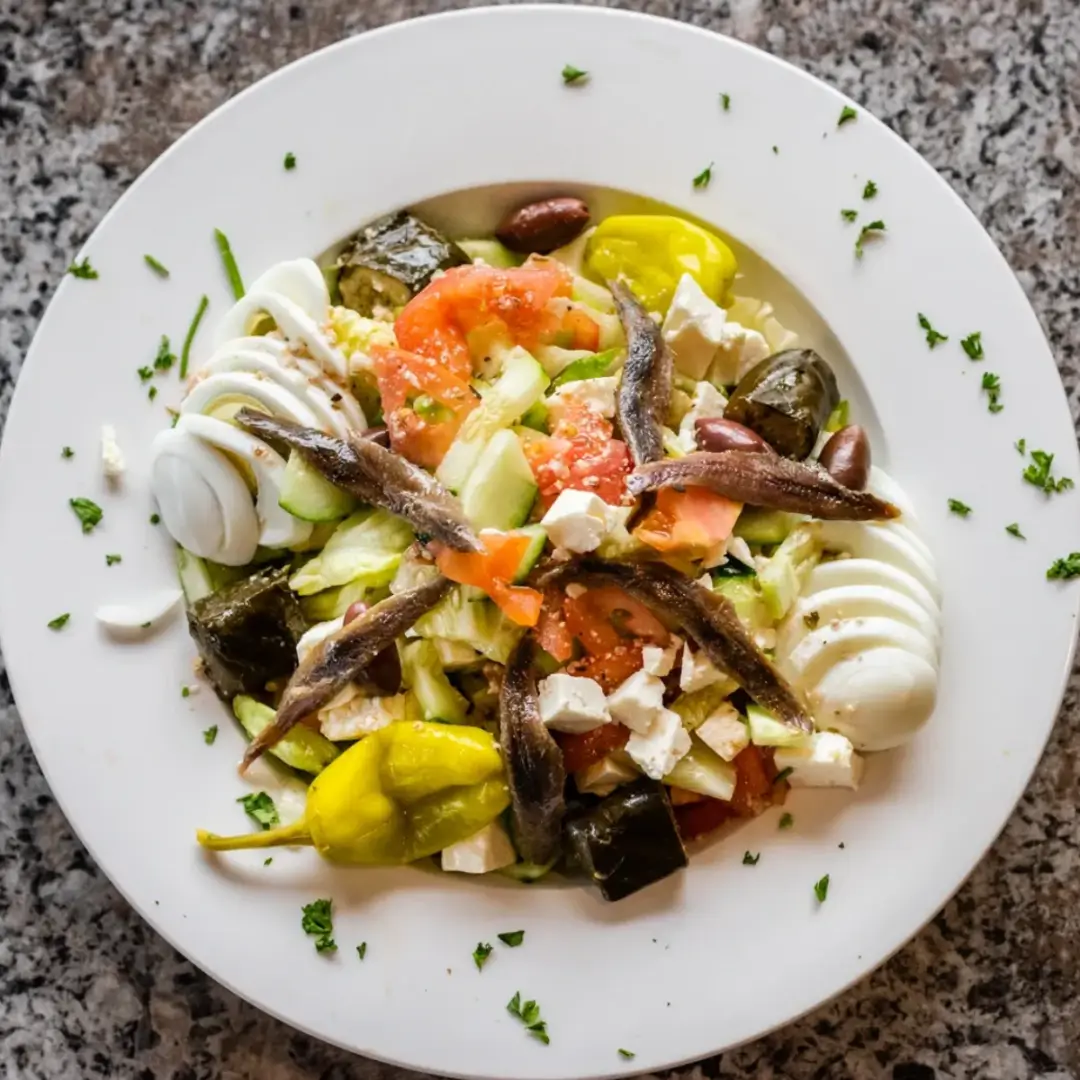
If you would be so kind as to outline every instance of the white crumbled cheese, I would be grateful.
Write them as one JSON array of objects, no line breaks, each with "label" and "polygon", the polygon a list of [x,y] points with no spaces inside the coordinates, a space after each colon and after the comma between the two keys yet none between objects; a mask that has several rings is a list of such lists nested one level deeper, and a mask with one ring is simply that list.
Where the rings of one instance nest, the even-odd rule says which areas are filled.
[{"label": "white crumbled cheese", "polygon": [[404,694],[384,697],[367,697],[352,684],[350,684],[318,712],[320,730],[325,737],[333,741],[352,740],[361,738],[392,723],[404,720],[406,711],[406,698]]},{"label": "white crumbled cheese", "polygon": [[548,537],[555,547],[578,553],[584,553],[596,550],[608,529],[608,505],[601,499],[592,493],[568,489],[562,491],[542,519],[541,523],[547,531]]},{"label": "white crumbled cheese", "polygon": [[780,771],[789,768],[793,770],[787,778],[792,787],[844,787],[854,789],[858,787],[864,769],[864,760],[853,748],[852,744],[845,736],[832,732],[818,732],[809,737],[809,745],[797,748],[778,747],[774,757],[776,768]]},{"label": "white crumbled cheese", "polygon": [[556,673],[542,680],[539,689],[539,707],[541,719],[549,729],[569,733],[586,733],[610,722],[611,718],[602,687],[595,680],[561,673]]},{"label": "white crumbled cheese", "polygon": [[607,697],[607,707],[612,717],[635,733],[644,735],[649,731],[659,713],[663,711],[664,682],[659,678],[641,668],[627,679]]},{"label": "white crumbled cheese", "polygon": [[501,869],[516,862],[517,855],[508,835],[502,825],[496,820],[483,829],[469,837],[444,849],[441,854],[441,868],[446,871],[474,874],[482,874]]},{"label": "white crumbled cheese", "polygon": [[668,675],[675,665],[682,642],[677,636],[673,636],[670,643],[665,649],[652,645],[644,646],[642,651],[643,659],[642,670],[651,675],[662,677]]},{"label": "white crumbled cheese", "polygon": [[726,318],[726,312],[709,298],[691,275],[685,273],[678,283],[662,326],[662,335],[671,352],[675,369],[696,380],[704,379],[723,341]]},{"label": "white crumbled cheese", "polygon": [[574,774],[575,783],[579,792],[594,794],[604,798],[618,786],[632,781],[640,775],[638,770],[625,754],[611,754]]},{"label": "white crumbled cheese", "polygon": [[609,419],[615,416],[615,400],[618,382],[618,376],[603,376],[594,378],[569,382],[558,387],[545,401],[549,414],[550,422],[557,423],[568,406],[573,405],[586,405],[604,417]]},{"label": "white crumbled cheese", "polygon": [[769,651],[775,649],[777,641],[777,634],[775,630],[771,628],[767,628],[754,632],[754,641],[758,648],[765,651]]},{"label": "white crumbled cheese", "polygon": [[316,624],[307,630],[297,642],[297,656],[298,662],[303,662],[306,657],[313,649],[327,638],[342,628],[344,624],[344,615],[334,619]]},{"label": "white crumbled cheese", "polygon": [[119,483],[122,478],[126,468],[125,460],[116,438],[115,428],[111,425],[102,425],[101,434],[101,451],[103,471],[107,481],[114,485]]},{"label": "white crumbled cheese", "polygon": [[719,345],[714,355],[714,360],[708,375],[710,381],[723,385],[735,384],[758,362],[770,355],[771,350],[763,334],[731,321],[725,323]]},{"label": "white crumbled cheese", "polygon": [[739,562],[748,567],[754,567],[754,557],[746,541],[741,537],[732,535],[727,542],[726,553]]},{"label": "white crumbled cheese", "polygon": [[708,717],[704,722],[695,729],[695,735],[707,746],[725,761],[732,761],[749,743],[748,725],[740,716],[737,710],[729,702],[723,702]]},{"label": "white crumbled cheese", "polygon": [[693,652],[688,646],[683,649],[682,663],[680,671],[680,689],[684,692],[693,692],[704,688],[722,680],[725,676],[712,663],[703,651]]},{"label": "white crumbled cheese", "polygon": [[728,399],[709,382],[701,381],[696,387],[691,406],[681,421],[677,438],[679,446],[686,454],[698,450],[696,438],[696,420],[701,419],[723,418]]},{"label": "white crumbled cheese", "polygon": [[660,709],[646,734],[632,733],[626,745],[626,752],[648,777],[659,780],[668,775],[679,760],[689,752],[691,745],[690,737],[683,727],[679,715],[669,709]]}]

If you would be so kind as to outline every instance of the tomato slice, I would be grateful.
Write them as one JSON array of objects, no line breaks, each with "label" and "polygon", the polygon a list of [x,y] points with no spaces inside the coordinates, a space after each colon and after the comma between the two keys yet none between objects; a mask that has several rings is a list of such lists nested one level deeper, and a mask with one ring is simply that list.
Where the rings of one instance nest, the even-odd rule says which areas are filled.
[{"label": "tomato slice", "polygon": [[689,486],[681,491],[668,487],[657,492],[654,506],[635,531],[639,539],[662,552],[701,556],[709,553],[729,537],[743,505],[700,486]]},{"label": "tomato slice", "polygon": [[540,647],[559,662],[565,662],[573,656],[573,637],[566,624],[563,608],[563,595],[561,591],[549,590],[544,596],[542,610],[536,627],[535,636]]},{"label": "tomato slice", "polygon": [[567,670],[568,674],[591,678],[598,682],[606,693],[611,693],[623,682],[641,668],[643,663],[642,642],[634,640],[621,643],[609,651],[579,659],[568,665]]},{"label": "tomato slice", "polygon": [[586,733],[578,734],[556,733],[555,737],[562,751],[564,766],[567,772],[576,772],[598,762],[609,754],[624,747],[628,741],[630,732],[622,724],[609,723]]},{"label": "tomato slice", "polygon": [[750,744],[736,756],[733,763],[736,770],[736,787],[730,803],[732,812],[741,817],[755,817],[773,804],[773,783],[776,773],[772,753],[765,749]]},{"label": "tomato slice", "polygon": [[729,803],[706,797],[704,801],[685,804],[673,807],[679,833],[684,841],[692,841],[714,831],[735,815]]},{"label": "tomato slice", "polygon": [[602,585],[589,588],[577,597],[565,597],[564,606],[566,626],[571,635],[579,639],[590,656],[608,653],[634,639],[643,638],[656,645],[667,646],[670,636],[666,628],[648,608],[616,585]]},{"label": "tomato slice", "polygon": [[534,626],[540,615],[543,597],[538,590],[510,584],[531,541],[529,537],[504,533],[494,530],[482,530],[479,537],[485,548],[485,552],[458,552],[440,545],[436,551],[436,562],[441,572],[451,580],[479,588],[486,592],[511,620],[522,626]]}]

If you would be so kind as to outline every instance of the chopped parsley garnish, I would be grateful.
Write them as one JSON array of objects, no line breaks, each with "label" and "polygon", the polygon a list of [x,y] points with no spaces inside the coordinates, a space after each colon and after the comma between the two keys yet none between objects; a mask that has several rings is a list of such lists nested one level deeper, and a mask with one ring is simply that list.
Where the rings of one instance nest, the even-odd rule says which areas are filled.
[{"label": "chopped parsley garnish", "polygon": [[882,233],[886,231],[886,226],[884,222],[879,219],[862,226],[858,237],[855,243],[855,251],[856,257],[861,258],[864,252],[864,245],[867,240],[876,238]]},{"label": "chopped parsley garnish", "polygon": [[837,124],[838,128],[849,122],[857,120],[857,111],[852,107],[845,105],[840,113]]},{"label": "chopped parsley garnish", "polygon": [[271,797],[264,791],[243,795],[235,801],[242,804],[245,812],[265,829],[279,825],[280,821],[277,809]]},{"label": "chopped parsley garnish", "polygon": [[731,99],[730,95],[726,93],[720,93],[719,98],[723,111],[730,111]]},{"label": "chopped parsley garnish", "polygon": [[589,73],[570,64],[565,64],[562,70],[562,78],[565,85],[574,85],[582,82],[588,78]]},{"label": "chopped parsley garnish", "polygon": [[984,372],[981,381],[981,388],[988,392],[988,410],[992,413],[1000,412],[1004,407],[1000,401],[1001,388],[1000,381],[1000,377],[996,374],[989,372]]},{"label": "chopped parsley garnish", "polygon": [[268,857],[264,861],[262,866],[267,867],[271,865],[273,861],[273,857]]},{"label": "chopped parsley garnish", "polygon": [[155,400],[158,394],[158,390],[156,386],[150,386],[147,393],[148,400],[152,402]]},{"label": "chopped parsley garnish", "polygon": [[241,276],[227,236],[219,229],[214,229],[214,236],[232,292],[237,300],[241,299],[244,295],[245,291]]},{"label": "chopped parsley garnish", "polygon": [[1057,559],[1046,572],[1047,579],[1069,580],[1080,576],[1080,552],[1074,552],[1065,557]]},{"label": "chopped parsley garnish", "polygon": [[150,524],[155,526],[159,524],[161,520],[159,513],[153,513],[149,519]]},{"label": "chopped parsley garnish", "polygon": [[105,557],[106,565],[110,567],[119,563],[123,560],[121,554],[106,554]]},{"label": "chopped parsley garnish", "polygon": [[94,502],[85,498],[70,498],[69,504],[80,522],[84,533],[90,533],[102,519],[103,515],[102,509]]},{"label": "chopped parsley garnish", "polygon": [[74,456],[74,450],[69,446],[63,446],[61,453],[61,457],[64,459],[69,459]]},{"label": "chopped parsley garnish", "polygon": [[356,946],[356,950],[359,960],[363,961],[365,959],[367,950],[367,942],[365,941]]},{"label": "chopped parsley garnish", "polygon": [[794,768],[789,766],[779,771],[773,781],[773,785],[778,784],[786,781],[789,776],[793,773]]},{"label": "chopped parsley garnish", "polygon": [[286,170],[293,170],[296,166],[296,158],[295,154],[291,152],[287,152],[284,157],[283,165]]},{"label": "chopped parsley garnish", "polygon": [[634,1052],[627,1050],[628,1049],[619,1048],[618,1053],[621,1057],[627,1060],[631,1060],[636,1056]]},{"label": "chopped parsley garnish", "polygon": [[167,335],[162,335],[158,350],[153,363],[153,366],[156,371],[167,371],[172,367],[176,360],[175,356],[171,351],[169,339]]},{"label": "chopped parsley garnish", "polygon": [[1011,523],[1005,527],[1005,531],[1009,534],[1017,538],[1026,539],[1022,532],[1018,523]]},{"label": "chopped parsley garnish", "polygon": [[949,498],[947,502],[950,511],[962,517],[966,517],[972,512],[972,508],[961,501],[954,498]]},{"label": "chopped parsley garnish", "polygon": [[184,380],[187,375],[191,346],[202,318],[209,303],[208,297],[204,294],[200,300],[195,314],[187,332],[182,348],[179,370],[179,377]]},{"label": "chopped parsley garnish", "polygon": [[181,697],[185,699],[189,697],[191,693],[190,687],[184,684],[181,688]]},{"label": "chopped parsley garnish", "polygon": [[926,332],[926,341],[930,349],[935,348],[939,343],[943,343],[949,340],[947,335],[943,335],[934,329],[927,317],[923,313],[918,313],[918,325]]},{"label": "chopped parsley garnish", "polygon": [[97,270],[92,267],[87,256],[79,264],[73,263],[68,267],[66,272],[76,278],[87,280],[94,280],[99,278],[99,274]]},{"label": "chopped parsley garnish", "polygon": [[158,260],[153,255],[145,254],[144,261],[155,273],[164,278],[168,278],[171,272]]},{"label": "chopped parsley garnish", "polygon": [[707,186],[711,181],[714,162],[710,162],[710,164],[692,179],[692,184],[695,189],[701,189]]},{"label": "chopped parsley garnish", "polygon": [[1014,445],[1015,449],[1022,455],[1026,454],[1026,439],[1020,438]]},{"label": "chopped parsley garnish", "polygon": [[154,374],[153,368],[148,365],[137,368],[137,373],[141,382],[147,382],[153,378]]},{"label": "chopped parsley garnish", "polygon": [[540,1009],[537,1003],[532,1000],[522,1003],[520,992],[516,992],[507,1006],[507,1011],[517,1018],[523,1023],[530,1034],[546,1045],[550,1043],[546,1022],[540,1018]]},{"label": "chopped parsley garnish", "polygon": [[804,624],[808,629],[812,630],[816,629],[820,621],[820,615],[818,611],[814,610],[803,616],[803,620]]},{"label": "chopped parsley garnish", "polygon": [[876,184],[873,180],[868,180],[863,190],[862,195],[863,200],[869,200],[874,198],[878,192],[878,188]]},{"label": "chopped parsley garnish", "polygon": [[858,215],[858,211],[854,209],[842,209],[840,212],[841,216],[847,223],[852,223],[856,221]]},{"label": "chopped parsley garnish", "polygon": [[981,332],[976,331],[961,340],[961,346],[968,357],[975,362],[984,359],[984,352],[981,340]]},{"label": "chopped parsley garnish", "polygon": [[830,879],[827,873],[814,885],[814,893],[819,903],[824,903],[828,894]]},{"label": "chopped parsley garnish", "polygon": [[493,951],[493,946],[489,943],[478,943],[472,955],[475,964],[478,971],[481,970]]},{"label": "chopped parsley garnish", "polygon": [[218,725],[213,725],[202,732],[205,744],[209,746],[214,744],[218,733]]},{"label": "chopped parsley garnish", "polygon": [[794,823],[794,818],[789,812],[784,812],[779,820],[778,828],[782,830],[787,829],[792,827]]},{"label": "chopped parsley garnish", "polygon": [[517,930],[519,931],[500,933],[497,935],[498,939],[509,947],[515,947],[520,946],[523,942],[525,934],[525,930]]},{"label": "chopped parsley garnish", "polygon": [[748,850],[744,852],[742,860],[742,865],[757,865],[762,853],[753,854]]},{"label": "chopped parsley garnish", "polygon": [[775,154],[779,154],[779,150],[777,146],[773,144],[772,148],[772,152]]},{"label": "chopped parsley garnish", "polygon": [[1048,494],[1059,493],[1073,487],[1074,483],[1070,478],[1064,477],[1057,479],[1052,476],[1051,469],[1054,455],[1041,450],[1033,450],[1031,453],[1032,463],[1027,466],[1023,473],[1023,479]]},{"label": "chopped parsley garnish", "polygon": [[316,936],[315,947],[317,952],[336,951],[337,945],[333,939],[332,904],[331,899],[318,899],[302,908],[302,928],[305,933]]},{"label": "chopped parsley garnish", "polygon": [[47,626],[54,631],[62,629],[70,620],[70,613],[63,613],[48,621]]}]

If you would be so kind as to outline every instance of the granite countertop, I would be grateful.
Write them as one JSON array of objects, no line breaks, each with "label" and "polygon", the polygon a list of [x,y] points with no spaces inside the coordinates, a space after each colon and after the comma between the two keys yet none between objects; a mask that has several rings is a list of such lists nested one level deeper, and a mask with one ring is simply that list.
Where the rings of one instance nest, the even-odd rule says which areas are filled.
[{"label": "granite countertop", "polygon": [[[292,59],[354,32],[415,14],[461,6],[444,0],[318,0],[292,4],[234,0],[0,0],[0,424],[36,324],[72,253],[134,178],[191,125],[233,94]],[[877,113],[934,165],[982,220],[1015,269],[1049,336],[1076,416],[1080,327],[1080,4],[1072,0],[633,0],[623,6],[675,17],[740,37],[824,78]],[[1080,704],[1075,670],[1048,751],[1008,828],[956,898],[898,955],[843,997],[765,1039],[672,1075],[682,1080],[733,1078],[1080,1080]],[[262,1015],[196,970],[143,923],[92,864],[52,799],[27,743],[0,663],[0,1073],[11,1080],[100,1076],[152,1080],[404,1077],[410,1074],[349,1057]]]}]

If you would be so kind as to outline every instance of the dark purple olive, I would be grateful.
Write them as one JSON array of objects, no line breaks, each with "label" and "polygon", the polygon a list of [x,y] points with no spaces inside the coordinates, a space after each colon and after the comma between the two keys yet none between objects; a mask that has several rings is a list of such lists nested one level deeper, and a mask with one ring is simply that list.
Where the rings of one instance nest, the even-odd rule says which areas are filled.
[{"label": "dark purple olive", "polygon": [[496,237],[507,249],[522,254],[546,254],[574,240],[586,227],[590,218],[588,206],[582,200],[571,197],[559,197],[531,203],[508,214],[496,230]]},{"label": "dark purple olive", "polygon": [[864,429],[858,425],[849,425],[835,432],[825,444],[819,456],[819,462],[837,482],[852,490],[863,491],[868,481],[871,463],[871,453],[869,440]]},{"label": "dark purple olive", "polygon": [[377,425],[368,428],[362,432],[362,437],[371,441],[387,449],[390,447],[390,442],[388,428],[384,425]]},{"label": "dark purple olive", "polygon": [[758,434],[742,424],[720,417],[700,418],[695,421],[695,436],[698,447],[704,451],[717,452],[732,450],[772,453],[772,447]]}]

